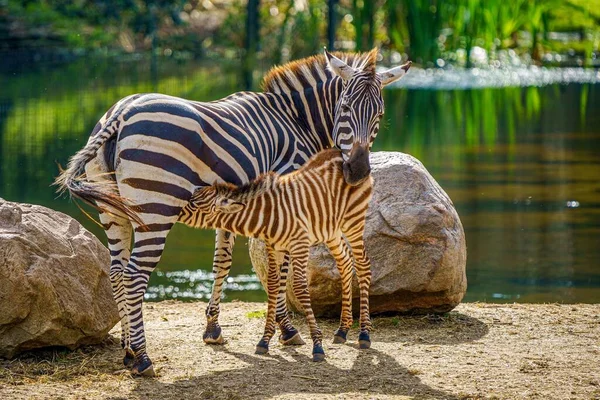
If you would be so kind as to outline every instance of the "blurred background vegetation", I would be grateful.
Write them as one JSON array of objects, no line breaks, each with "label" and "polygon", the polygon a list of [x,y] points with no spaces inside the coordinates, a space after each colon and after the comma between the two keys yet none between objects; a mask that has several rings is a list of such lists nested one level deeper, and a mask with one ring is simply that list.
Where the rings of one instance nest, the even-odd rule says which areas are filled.
[{"label": "blurred background vegetation", "polygon": [[324,44],[339,50],[366,50],[379,46],[385,57],[396,63],[402,56],[428,67],[494,65],[501,63],[588,66],[598,65],[598,49],[600,41],[600,0],[291,0],[0,0],[0,51],[11,51],[13,61],[51,59],[93,53],[133,53],[151,50],[160,55],[178,57],[233,59],[246,55],[252,64],[264,60],[266,66],[318,53]]}]

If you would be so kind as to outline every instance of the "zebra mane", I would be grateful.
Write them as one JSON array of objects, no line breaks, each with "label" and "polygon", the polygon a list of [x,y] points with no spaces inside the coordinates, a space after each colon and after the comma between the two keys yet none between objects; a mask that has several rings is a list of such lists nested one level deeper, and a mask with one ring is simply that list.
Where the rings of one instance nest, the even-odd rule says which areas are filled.
[{"label": "zebra mane", "polygon": [[[262,83],[263,92],[279,93],[286,92],[297,92],[310,87],[316,83],[327,81],[333,78],[334,74],[329,70],[325,55],[321,54],[286,63],[281,66],[273,67],[265,76]],[[365,53],[350,53],[334,52],[333,54],[355,69],[374,75],[377,55],[377,48]]]},{"label": "zebra mane", "polygon": [[[281,180],[282,176],[273,172],[269,172],[260,175],[254,180],[246,184],[239,186],[228,183],[218,183],[213,185],[217,196],[228,198],[234,201],[243,202],[253,199],[270,190],[274,189]],[[340,149],[330,148],[322,151],[311,157],[300,169],[283,176],[289,179],[297,179],[308,171],[313,170],[327,163],[325,162],[338,160],[340,164],[340,170],[343,160]]]},{"label": "zebra mane", "polygon": [[278,175],[273,172],[269,172],[260,175],[254,180],[246,184],[239,186],[227,183],[218,183],[214,185],[217,196],[225,197],[234,201],[243,202],[256,197],[273,188],[277,181]]}]

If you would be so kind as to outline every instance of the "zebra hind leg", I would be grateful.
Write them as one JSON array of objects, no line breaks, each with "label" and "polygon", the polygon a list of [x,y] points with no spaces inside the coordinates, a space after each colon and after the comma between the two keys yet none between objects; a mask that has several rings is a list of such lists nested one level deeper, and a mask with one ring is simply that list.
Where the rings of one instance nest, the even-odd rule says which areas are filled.
[{"label": "zebra hind leg", "polygon": [[276,322],[275,311],[276,313],[276,303],[278,294],[279,276],[279,269],[275,252],[271,247],[268,247],[268,276],[267,283],[268,305],[264,332],[263,336],[257,345],[255,352],[257,354],[264,354],[268,353],[269,344],[271,339],[275,332]]},{"label": "zebra hind leg", "polygon": [[341,277],[342,283],[342,307],[339,327],[334,334],[334,339],[333,343],[340,344],[346,342],[348,332],[353,323],[352,312],[352,280],[353,276],[352,259],[350,255],[350,251],[344,239],[340,237],[333,241],[327,244],[330,251],[336,262],[337,267]]},{"label": "zebra hind leg", "polygon": [[203,341],[207,344],[221,345],[225,342],[222,335],[222,330],[218,322],[220,311],[220,303],[224,283],[228,276],[231,267],[233,246],[235,242],[235,235],[230,232],[218,229],[216,233],[215,250],[213,264],[213,282],[211,298],[206,310],[207,325],[203,335]]},{"label": "zebra hind leg", "polygon": [[286,253],[280,268],[280,277],[279,290],[277,298],[276,317],[276,321],[280,328],[281,334],[279,338],[280,343],[287,346],[292,345],[304,345],[305,343],[296,328],[294,328],[290,320],[286,304],[287,277],[289,268],[289,254]]},{"label": "zebra hind leg", "polygon": [[131,348],[135,356],[131,369],[132,375],[155,376],[153,364],[146,351],[146,342],[142,310],[143,300],[151,273],[159,262],[166,242],[166,237],[173,224],[168,222],[163,224],[150,224],[145,227],[136,226],[134,230],[134,243],[128,265],[125,269],[123,279],[128,313]]},{"label": "zebra hind leg", "polygon": [[127,308],[125,296],[125,291],[123,283],[123,272],[129,261],[132,227],[128,220],[116,217],[105,212],[100,212],[100,220],[105,230],[106,235],[111,258],[110,273],[110,278],[113,294],[121,320],[121,346],[125,351],[123,362],[124,365],[129,368],[133,365],[134,359],[134,354],[130,347],[129,332],[129,327],[127,315]]},{"label": "zebra hind leg", "polygon": [[303,307],[305,312],[307,322],[310,330],[311,338],[313,342],[313,361],[318,362],[324,360],[325,355],[322,344],[322,332],[318,327],[316,321],[311,305],[310,298],[306,276],[306,266],[308,261],[309,247],[309,243],[298,243],[297,247],[291,253],[292,260],[293,282],[294,294]]},{"label": "zebra hind leg", "polygon": [[359,345],[360,349],[368,349],[371,345],[370,333],[372,325],[370,317],[369,296],[371,281],[371,276],[370,261],[365,250],[363,238],[363,231],[359,230],[353,234],[346,235],[352,249],[354,259],[360,294],[360,322]]}]

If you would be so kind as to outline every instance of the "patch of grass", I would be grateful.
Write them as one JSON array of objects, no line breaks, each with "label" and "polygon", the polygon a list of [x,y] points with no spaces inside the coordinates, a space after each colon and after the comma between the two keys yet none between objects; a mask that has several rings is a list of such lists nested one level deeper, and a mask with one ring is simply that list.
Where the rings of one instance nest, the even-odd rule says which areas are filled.
[{"label": "patch of grass", "polygon": [[246,317],[250,319],[259,318],[265,318],[266,316],[266,311],[262,310],[258,311],[257,309],[257,311],[253,311],[246,313]]}]

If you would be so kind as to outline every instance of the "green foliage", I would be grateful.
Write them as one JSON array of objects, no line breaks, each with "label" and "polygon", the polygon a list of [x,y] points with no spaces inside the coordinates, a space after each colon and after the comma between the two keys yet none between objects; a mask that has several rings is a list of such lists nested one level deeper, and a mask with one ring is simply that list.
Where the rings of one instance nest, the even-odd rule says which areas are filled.
[{"label": "green foliage", "polygon": [[[566,51],[562,43],[549,37],[548,32],[563,31],[578,33],[580,38],[566,52],[572,49],[589,63],[600,44],[600,0],[395,0],[340,0],[335,7],[337,43],[340,49],[364,51],[376,47],[408,54],[413,61],[432,66],[440,59],[471,67],[481,61],[472,56],[472,50],[478,47],[484,48],[490,60],[495,60],[500,50],[515,49],[518,54],[539,63],[548,51]],[[27,1],[5,0],[8,20],[16,21],[44,47],[61,43],[66,47],[90,49],[109,47],[119,47],[127,51],[161,48],[200,55],[208,52],[237,58],[245,49],[247,2],[240,0],[214,0],[207,2],[192,0],[33,0]],[[260,0],[260,41],[257,61],[269,65],[318,53],[326,41],[329,8],[327,0]],[[198,23],[205,20],[210,22],[207,26]]]},{"label": "green foliage", "polygon": [[[116,45],[119,39],[119,33],[124,30],[134,36],[138,45],[142,45],[157,36],[161,27],[168,25],[177,25],[182,23],[179,17],[179,12],[183,6],[184,0],[108,0],[104,1],[86,0],[32,0],[28,1],[8,0],[7,13],[9,17],[27,26],[32,34],[47,39],[57,40],[61,44],[74,48],[95,48]],[[50,46],[58,43],[45,43]]]},{"label": "green foliage", "polygon": [[261,318],[261,319],[266,317],[266,311],[262,310],[259,310],[255,311],[247,312],[246,317],[250,319]]}]

